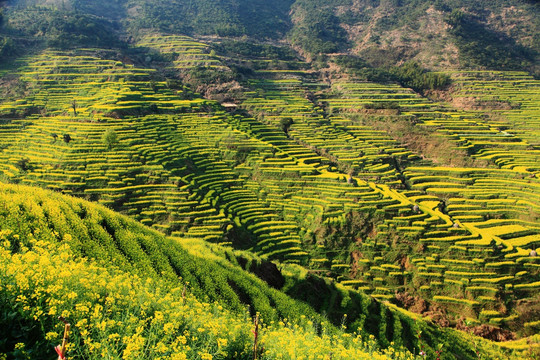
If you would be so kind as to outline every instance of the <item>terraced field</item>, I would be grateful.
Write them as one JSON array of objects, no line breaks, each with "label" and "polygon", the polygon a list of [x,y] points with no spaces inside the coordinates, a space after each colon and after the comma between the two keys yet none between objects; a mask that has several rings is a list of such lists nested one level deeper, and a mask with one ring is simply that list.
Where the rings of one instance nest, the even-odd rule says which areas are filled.
[{"label": "terraced field", "polygon": [[[239,106],[251,116],[225,112],[219,104],[171,87],[153,71],[107,59],[107,52],[90,49],[73,53],[48,52],[21,60],[19,74],[31,91],[24,100],[1,103],[0,170],[3,181],[42,186],[97,201],[170,235],[185,238],[197,238],[252,251],[262,256],[300,264],[375,297],[395,301],[396,294],[411,292],[475,321],[503,325],[517,319],[514,300],[534,296],[540,284],[538,258],[529,255],[540,242],[537,142],[534,101],[522,103],[519,109],[501,109],[495,116],[485,116],[483,109],[458,110],[447,104],[437,104],[400,86],[358,82],[321,83],[314,73],[298,70],[257,72],[243,84],[248,90]],[[476,158],[491,162],[491,167],[464,168],[437,166],[412,151],[386,131],[369,125],[378,119],[412,119]],[[209,52],[207,45],[187,37],[148,37],[138,45],[175,55],[170,67],[179,70],[203,66],[227,71],[227,65]],[[510,81],[492,89],[485,101],[498,96],[497,101],[518,102],[536,94],[539,82],[519,75],[499,73],[497,77],[515,76],[526,92],[510,91]],[[396,103],[399,111],[368,112],[365,108],[386,103]],[[466,78],[462,78],[457,96],[470,96]]]},{"label": "terraced field", "polygon": [[170,54],[174,57],[170,68],[179,69],[188,69],[196,67],[213,68],[221,70],[228,70],[216,56],[210,54],[210,49],[208,44],[196,40],[188,36],[170,35],[161,35],[157,34],[146,36],[136,45],[140,47],[145,47],[156,50],[160,53],[165,54]]},{"label": "terraced field", "polygon": [[[379,297],[393,298],[394,292],[412,285],[434,301],[448,306],[469,307],[471,311],[463,313],[497,325],[516,318],[510,311],[495,311],[512,293],[527,297],[538,291],[538,262],[530,254],[536,247],[540,238],[538,223],[537,180],[532,167],[515,166],[510,170],[500,164],[501,168],[470,168],[438,167],[421,160],[407,149],[400,148],[398,142],[382,130],[374,131],[365,125],[355,126],[355,120],[367,104],[391,102],[398,105],[400,112],[380,112],[376,116],[414,118],[423,126],[434,126],[443,138],[455,139],[456,149],[467,148],[466,143],[474,144],[468,148],[477,150],[472,157],[483,158],[482,145],[471,133],[484,128],[497,135],[504,131],[489,125],[484,113],[458,111],[446,105],[433,103],[395,85],[387,86],[367,83],[345,84],[334,84],[320,97],[330,116],[324,116],[320,108],[310,103],[304,95],[314,88],[310,81],[283,73],[275,79],[265,79],[251,82],[259,96],[264,90],[264,96],[247,99],[242,105],[278,128],[282,126],[279,120],[287,116],[293,120],[287,135],[299,143],[310,146],[339,166],[349,161],[332,147],[334,139],[338,146],[347,146],[351,153],[368,153],[364,143],[354,149],[354,138],[367,140],[380,146],[379,161],[401,155],[400,161],[387,161],[384,169],[395,177],[376,177],[392,186],[401,186],[400,177],[406,191],[394,191],[414,204],[419,205],[417,209],[401,209],[400,218],[387,218],[378,227],[381,234],[396,233],[393,243],[382,246],[376,242],[356,244],[356,248],[347,264],[331,263],[331,269],[343,268],[348,276],[340,278],[344,284],[358,287]],[[374,167],[354,161],[348,171],[363,177]],[[446,123],[425,120],[435,114],[440,119],[453,119],[455,129]],[[368,137],[374,132],[383,142],[378,144]],[[406,259],[395,256],[399,252],[412,254]],[[458,133],[459,129],[472,127],[471,132]],[[533,160],[534,151],[525,157]],[[327,259],[315,259],[320,265]],[[503,150],[510,151],[511,144]],[[407,232],[413,236],[407,240]]]},{"label": "terraced field", "polygon": [[472,107],[485,108],[489,111],[489,117],[487,121],[491,127],[500,130],[499,136],[504,138],[497,141],[492,141],[481,148],[477,156],[481,158],[490,159],[502,168],[516,168],[536,173],[540,172],[540,154],[539,150],[540,128],[538,121],[540,92],[540,83],[527,73],[521,72],[492,72],[463,72],[453,74],[456,87],[453,96],[456,100],[472,103]]},{"label": "terraced field", "polygon": [[[412,184],[410,190],[404,193],[411,201],[424,205],[427,212],[435,213],[434,218],[447,219],[446,226],[452,226],[449,233],[442,232],[438,229],[430,231],[426,229],[420,237],[425,252],[435,252],[423,258],[413,259],[413,263],[421,270],[418,274],[430,285],[420,285],[424,290],[428,290],[433,300],[449,302],[449,300],[433,293],[441,292],[437,287],[447,281],[452,284],[452,278],[445,279],[443,270],[447,267],[435,264],[425,267],[422,261],[439,262],[441,251],[447,250],[448,263],[452,264],[468,256],[474,258],[476,253],[493,253],[486,245],[491,244],[494,253],[503,249],[504,257],[515,259],[506,265],[517,264],[521,271],[515,271],[510,278],[515,274],[522,276],[527,271],[533,274],[538,274],[535,259],[528,257],[530,251],[536,247],[539,237],[537,203],[534,202],[536,185],[535,174],[518,168],[511,172],[493,169],[458,169],[452,168],[440,169],[436,167],[419,167],[420,162],[411,161],[402,173]],[[420,99],[402,89],[387,87],[383,92],[372,84],[359,85],[344,87],[350,89],[360,89],[350,102],[341,100],[336,102],[340,104],[347,103],[347,107],[339,109],[344,113],[351,112],[351,104],[358,104],[376,101],[388,101],[397,102],[402,110],[403,117],[413,115],[421,119],[426,109],[435,112],[441,106]],[[421,185],[421,181],[429,181],[421,174],[414,174],[420,169],[434,171],[441,170],[454,175],[439,180],[432,184],[434,189],[443,188],[449,183],[456,190],[475,193],[481,197],[502,198],[498,206],[493,206],[498,202],[488,203],[477,203],[476,214],[472,211],[465,214],[455,213],[452,202],[459,202],[464,211],[468,201],[462,198],[450,199],[442,192],[430,191]],[[378,267],[386,275],[391,273],[390,268],[396,270],[395,264],[380,264],[387,267]],[[513,182],[512,191],[513,197],[506,194],[497,195],[502,189],[510,186],[509,181]],[[463,172],[468,170],[475,177],[482,177],[483,179],[468,179],[463,176]],[[468,223],[473,218],[482,219],[486,222],[478,226]],[[457,113],[463,120],[464,112],[443,108],[442,110]],[[462,293],[459,297],[474,298],[474,294]],[[444,136],[453,137],[453,134],[442,129]],[[439,268],[439,272],[424,271],[430,268]],[[527,286],[522,286],[535,292],[535,285]],[[282,93],[275,97],[281,100],[287,97]],[[361,284],[364,282],[352,280],[348,284]],[[501,218],[499,223],[495,220],[489,221],[490,217]],[[386,92],[387,94],[375,94],[371,89],[376,89],[380,93]],[[496,323],[501,321],[500,317],[491,320]],[[425,228],[425,224],[418,221],[417,225]],[[334,116],[327,119],[331,122],[336,120]],[[463,278],[462,287],[469,279]],[[273,109],[280,109],[280,105],[274,105]],[[472,141],[472,137],[459,141]],[[325,144],[332,138],[327,135]],[[274,101],[271,96],[266,101],[270,102]],[[517,205],[514,210],[508,204]],[[333,99],[327,101],[332,107]],[[473,247],[463,247],[462,245],[473,245]],[[526,177],[525,181],[515,181]],[[441,247],[440,241],[447,245]],[[505,208],[501,207],[501,203],[505,203]],[[454,253],[455,249],[463,252]],[[293,82],[298,86],[299,80]],[[455,116],[451,113],[444,116]],[[496,261],[494,267],[499,268]]]},{"label": "terraced field", "polygon": [[[146,157],[144,142],[145,135],[150,140],[154,130],[137,138],[132,123],[111,118],[125,112],[145,112],[149,108],[164,112],[177,110],[184,111],[194,111],[205,102],[199,98],[193,101],[182,100],[166,88],[164,83],[150,83],[151,71],[137,69],[112,61],[106,61],[90,56],[72,56],[46,53],[31,61],[22,71],[22,77],[37,89],[25,102],[29,105],[41,108],[41,114],[10,121],[7,130],[18,129],[8,137],[2,137],[3,146],[8,147],[3,154],[2,171],[6,179],[43,186],[79,196],[84,196],[136,216],[141,222],[153,224],[158,228],[165,217],[182,229],[182,222],[202,224],[198,216],[199,211],[216,217],[216,222],[224,217],[208,206],[192,200],[194,196],[179,185],[180,178],[174,176],[161,165]],[[107,131],[113,131],[118,139],[117,143],[107,145],[102,138]],[[3,109],[7,117],[19,110],[20,104],[5,104]],[[28,165],[21,167],[15,166],[25,160]],[[91,78],[91,83],[84,81]]]},{"label": "terraced field", "polygon": [[[172,234],[201,237],[207,240],[222,241],[225,232],[234,219],[239,223],[242,217],[260,215],[275,232],[281,227],[292,228],[293,224],[281,224],[266,205],[258,203],[257,197],[244,186],[244,181],[238,174],[231,172],[231,162],[220,161],[220,155],[215,148],[220,138],[226,138],[234,146],[265,147],[226,126],[222,115],[212,116],[206,113],[197,113],[197,109],[205,100],[197,99],[192,101],[178,100],[192,112],[182,115],[148,116],[118,120],[105,116],[110,114],[92,114],[101,120],[88,119],[87,114],[79,110],[76,117],[62,115],[47,117],[35,117],[11,123],[18,124],[24,129],[2,155],[4,160],[3,173],[10,180],[50,187],[80,196],[85,196],[129,214],[141,221]],[[231,201],[231,209],[239,213],[240,219],[231,215],[230,220],[224,214],[225,208],[218,211],[215,206],[220,195]],[[68,112],[73,93],[58,100],[54,109],[62,113]],[[103,141],[103,133],[111,129],[118,135],[118,143],[109,148]],[[133,92],[143,90],[148,83],[126,82]],[[162,101],[148,96],[139,106],[156,106]],[[14,166],[22,159],[27,159],[27,169],[22,169]],[[69,135],[72,140],[67,142],[56,138],[63,133]],[[157,89],[160,97],[170,96],[170,91]],[[25,152],[29,145],[37,150],[33,153]],[[261,234],[267,231],[265,226],[255,229]],[[72,88],[77,85],[67,81],[63,86]],[[246,210],[251,208],[262,210],[252,213]],[[60,62],[63,57],[56,57],[53,61]],[[28,71],[24,76],[30,76],[34,71]],[[115,109],[119,101],[109,106]],[[159,88],[164,84],[151,84]],[[76,60],[70,59],[76,67]],[[41,91],[48,91],[43,86]]]},{"label": "terraced field", "polygon": [[285,79],[266,79],[255,81],[251,81],[250,85],[264,92],[264,97],[256,97],[245,100],[242,106],[258,115],[263,116],[266,123],[279,127],[283,119],[291,119],[292,124],[286,134],[297,143],[310,148],[329,160],[334,167],[338,166],[342,172],[359,176],[366,180],[375,180],[384,182],[389,185],[399,185],[400,183],[393,165],[396,157],[405,161],[418,158],[408,150],[399,147],[396,142],[383,132],[374,130],[366,126],[359,125],[341,117],[324,117],[322,108],[305,98],[306,93],[319,91],[325,89],[324,85],[309,82],[305,83],[298,79],[288,77],[288,73],[284,73]]},{"label": "terraced field", "polygon": [[[534,143],[539,138],[534,116],[535,105],[525,102],[520,109],[504,109],[491,116],[486,114],[485,109],[460,111],[443,104],[431,103],[402,95],[403,91],[389,87],[385,90],[393,95],[373,94],[369,90],[370,84],[344,85],[337,87],[347,99],[327,99],[329,105],[337,108],[344,117],[360,110],[366,102],[390,99],[399,105],[401,117],[412,116],[419,124],[432,129],[455,144],[455,149],[466,149],[472,158],[487,160],[497,166],[482,168],[462,168],[427,165],[417,162],[406,163],[401,172],[409,190],[403,193],[412,201],[419,203],[446,217],[452,225],[453,235],[435,230],[426,230],[419,239],[421,251],[428,256],[408,259],[414,264],[416,274],[412,282],[437,302],[451,303],[458,300],[440,295],[448,290],[448,286],[457,286],[451,292],[471,307],[495,307],[499,299],[507,298],[509,288],[522,295],[521,289],[528,289],[532,295],[537,291],[538,264],[536,258],[529,256],[540,242],[538,200],[538,159]],[[492,83],[487,84],[469,79],[475,86],[470,91],[466,82],[458,82],[456,96],[476,96],[486,88],[492,90],[476,101],[513,101],[536,97],[540,83],[522,74],[490,74]],[[521,78],[521,86],[526,89],[518,97],[515,90],[506,94],[504,89],[512,80],[496,85],[503,76]],[[480,312],[483,321],[499,324],[514,317],[504,317],[498,310]],[[535,273],[529,286],[515,279]],[[504,120],[517,117],[521,122]],[[481,276],[494,277],[482,280]],[[527,132],[527,137],[518,135]],[[464,269],[456,272],[455,267]],[[512,285],[506,281],[516,281]]]}]

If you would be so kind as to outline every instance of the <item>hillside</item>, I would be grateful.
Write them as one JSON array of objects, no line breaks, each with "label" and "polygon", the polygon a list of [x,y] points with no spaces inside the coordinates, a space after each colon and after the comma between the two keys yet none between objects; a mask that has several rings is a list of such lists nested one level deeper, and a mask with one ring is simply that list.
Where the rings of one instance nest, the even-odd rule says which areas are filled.
[{"label": "hillside", "polygon": [[[281,295],[208,249],[199,250],[203,243],[179,239],[168,239],[128,219],[119,216],[101,207],[48,192],[23,187],[2,185],[0,191],[3,205],[0,218],[2,247],[0,280],[2,296],[0,315],[2,329],[1,354],[16,358],[39,358],[52,357],[54,344],[60,342],[63,324],[56,320],[56,315],[61,315],[73,323],[69,351],[70,358],[93,359],[107,357],[129,359],[156,358],[190,359],[227,358],[243,359],[252,358],[253,335],[250,315],[244,307],[239,306],[239,296],[251,296],[252,311],[261,311],[260,344],[262,358],[275,358],[292,349],[298,356],[313,351],[324,354],[334,350],[338,358],[389,358],[375,350],[375,343],[346,335],[306,310],[304,306]],[[291,320],[278,323],[267,303],[270,298],[276,309],[287,310],[280,316]],[[307,314],[309,320],[301,320],[297,313]],[[23,194],[33,191],[32,197]]]},{"label": "hillside", "polygon": [[[327,331],[357,333],[374,343],[346,345],[364,354],[371,347],[405,349],[414,356],[423,347],[432,357],[440,345],[449,350],[441,358],[474,358],[475,346],[486,356],[531,356],[538,348],[540,266],[536,250],[540,243],[540,126],[540,81],[536,79],[538,2],[521,1],[466,4],[460,1],[288,1],[264,2],[225,1],[133,2],[10,2],[4,11],[0,79],[0,180],[6,194],[20,193],[12,184],[31,186],[36,195],[20,201],[5,195],[5,229],[23,238],[48,223],[46,243],[62,242],[67,233],[75,267],[94,266],[84,277],[101,270],[122,278],[134,273],[142,282],[132,285],[141,289],[150,278],[176,294],[185,283],[195,307],[211,302],[226,310],[221,315],[246,330],[257,311],[265,321],[320,324],[328,321]],[[10,234],[11,255],[5,265],[35,253],[27,240],[14,247]],[[57,257],[57,246],[39,244],[46,257]],[[235,334],[242,339],[243,355],[250,356],[245,335]],[[326,341],[317,329],[316,346]],[[501,344],[473,338],[473,334]]]},{"label": "hillside", "polygon": [[[302,352],[333,353],[339,358],[387,358],[376,350],[376,343],[340,331],[300,302],[291,299],[244,271],[239,264],[252,263],[251,268],[256,270],[258,259],[191,239],[166,238],[160,234],[100,206],[46,191],[26,187],[1,185],[0,195],[3,206],[0,217],[2,247],[1,278],[3,301],[1,307],[2,340],[0,352],[13,356],[28,355],[34,357],[51,356],[54,343],[59,341],[62,325],[54,319],[59,313],[74,324],[71,337],[71,355],[75,358],[98,358],[105,355],[127,358],[156,358],[163,355],[205,359],[202,350],[218,358],[251,358],[250,346],[253,342],[248,309],[261,315],[261,344],[265,350],[261,358],[275,358],[291,349],[299,356]],[[446,347],[459,346],[460,337],[383,305],[373,303],[386,313],[388,325],[412,326],[407,331],[425,332],[421,343],[409,344],[432,352],[431,347],[442,343]],[[503,347],[478,339],[477,349],[492,355],[513,349],[529,349],[518,344],[508,344]],[[396,331],[393,338],[396,348],[384,350],[387,356],[394,359],[405,339]],[[474,354],[471,348],[462,348],[462,354]],[[300,277],[287,280],[300,284]],[[403,351],[399,358],[411,357]],[[348,328],[344,317],[342,329]],[[15,344],[24,338],[23,346]]]},{"label": "hillside", "polygon": [[526,70],[538,73],[539,51],[539,38],[538,2],[522,0],[502,1],[475,1],[451,0],[431,2],[422,0],[390,1],[354,0],[313,1],[295,0],[253,1],[207,0],[175,1],[122,0],[89,2],[74,0],[58,2],[35,0],[11,1],[6,22],[10,33],[19,38],[21,33],[46,39],[50,45],[70,46],[74,42],[98,45],[115,43],[110,34],[115,34],[118,40],[138,38],[148,30],[176,34],[237,38],[242,37],[258,40],[289,43],[310,59],[319,55],[338,52],[358,56],[372,66],[381,67],[394,66],[409,60],[417,61],[425,67],[435,69],[460,69],[467,68],[501,70]]},{"label": "hillside", "polygon": [[[387,142],[383,151],[363,147],[358,150],[366,153],[357,160],[342,159],[338,148],[318,151],[317,135],[303,117],[294,116],[287,133],[277,131],[270,121],[293,115],[263,114],[266,123],[216,110],[219,104],[198,97],[185,89],[171,89],[167,82],[152,80],[153,71],[97,58],[78,50],[77,55],[47,52],[37,57],[24,60],[20,76],[28,85],[27,99],[5,104],[2,109],[7,116],[24,116],[5,122],[3,141],[2,170],[6,180],[44,186],[98,201],[169,234],[198,238],[253,251],[270,258],[300,263],[323,271],[343,284],[358,288],[382,299],[394,298],[405,302],[410,291],[420,283],[423,298],[430,299],[424,311],[445,307],[446,311],[435,310],[435,315],[443,324],[452,319],[445,312],[469,307],[468,318],[488,322],[500,316],[493,324],[507,326],[505,316],[522,324],[534,317],[534,301],[530,310],[512,310],[515,306],[508,298],[498,297],[502,285],[506,293],[515,287],[519,298],[527,298],[527,291],[534,293],[536,272],[534,259],[528,257],[527,246],[533,246],[538,238],[535,222],[515,218],[511,227],[508,221],[483,221],[485,214],[473,219],[467,212],[441,212],[433,192],[427,187],[399,190],[404,170],[378,160],[402,150]],[[442,280],[448,284],[468,274],[471,288],[458,297],[449,297],[445,289],[436,290]],[[273,93],[287,86],[277,101],[303,104],[306,111],[311,105],[296,94],[289,81],[279,80]],[[415,172],[436,170],[410,152],[403,152],[399,166],[417,165]],[[327,129],[337,135],[353,129],[331,126],[342,118],[331,117],[326,120],[314,118],[318,130]],[[264,104],[264,97],[245,101],[250,112]],[[422,239],[423,249],[418,258],[413,257],[414,239]],[[470,267],[474,272],[446,270],[452,263]],[[457,197],[444,205],[451,209],[468,200]],[[412,94],[400,100],[405,104],[419,104]],[[268,79],[261,82],[265,89],[256,93],[264,95],[272,82]],[[385,251],[393,242],[400,245],[398,253]],[[494,253],[491,247],[493,241],[507,247]],[[524,174],[530,171],[523,165],[509,173]],[[347,170],[354,180],[349,182],[336,166]],[[501,274],[499,278],[482,281],[482,277],[493,277],[494,270]],[[505,313],[492,311],[499,304],[504,304]],[[282,188],[288,188],[289,195],[276,197]],[[484,174],[486,170],[471,168],[466,172]],[[272,108],[287,112],[288,107],[283,104]],[[315,194],[328,194],[324,201],[316,199]],[[303,189],[292,187],[302,178]],[[362,236],[362,242],[352,240],[349,236]],[[430,186],[429,177],[418,184]],[[302,223],[297,216],[303,213],[306,222]],[[346,310],[336,313],[337,322]],[[403,255],[412,266],[403,265]],[[174,38],[169,38],[166,43],[174,45]],[[492,173],[508,174],[508,169]],[[313,149],[301,148],[296,141]],[[286,201],[294,198],[296,207]],[[500,233],[511,236],[493,238]],[[379,180],[379,186],[367,179]],[[439,171],[456,171],[439,167]],[[337,198],[328,191],[339,192]],[[469,252],[475,255],[463,260]],[[453,309],[451,303],[462,304]],[[473,195],[475,182],[471,181]]]},{"label": "hillside", "polygon": [[518,69],[523,67],[536,68],[538,61],[538,27],[538,3],[533,1],[477,1],[473,3],[466,1],[439,1],[431,2],[414,0],[398,1],[362,1],[354,0],[320,1],[299,1],[293,5],[293,19],[295,26],[291,34],[292,41],[310,53],[351,52],[358,55],[372,65],[387,66],[413,59],[430,68],[458,68],[469,67],[495,69]]}]

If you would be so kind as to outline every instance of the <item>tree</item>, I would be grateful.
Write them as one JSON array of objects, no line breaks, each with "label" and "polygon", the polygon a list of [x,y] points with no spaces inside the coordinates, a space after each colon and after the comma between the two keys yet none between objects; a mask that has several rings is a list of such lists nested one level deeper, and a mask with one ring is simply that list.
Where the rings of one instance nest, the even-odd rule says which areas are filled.
[{"label": "tree", "polygon": [[118,142],[118,138],[117,134],[113,129],[109,128],[103,133],[102,140],[104,144],[109,150],[113,148]]},{"label": "tree", "polygon": [[288,135],[288,132],[290,127],[293,123],[293,119],[289,117],[285,117],[287,118],[282,118],[280,121],[280,127],[283,132]]},{"label": "tree", "polygon": [[66,143],[68,143],[73,140],[70,135],[66,133],[66,134],[63,135],[63,141]]},{"label": "tree", "polygon": [[33,170],[34,167],[33,166],[30,162],[29,158],[21,158],[16,162],[16,166],[23,171]]}]

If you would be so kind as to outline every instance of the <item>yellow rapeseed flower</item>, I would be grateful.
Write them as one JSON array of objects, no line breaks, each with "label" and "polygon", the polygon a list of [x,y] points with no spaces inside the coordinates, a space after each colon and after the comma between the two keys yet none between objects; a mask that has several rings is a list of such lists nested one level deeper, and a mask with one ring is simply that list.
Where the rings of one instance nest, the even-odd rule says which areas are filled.
[{"label": "yellow rapeseed flower", "polygon": [[201,358],[201,360],[212,360],[213,358],[213,356],[211,354],[207,353],[199,353]]}]

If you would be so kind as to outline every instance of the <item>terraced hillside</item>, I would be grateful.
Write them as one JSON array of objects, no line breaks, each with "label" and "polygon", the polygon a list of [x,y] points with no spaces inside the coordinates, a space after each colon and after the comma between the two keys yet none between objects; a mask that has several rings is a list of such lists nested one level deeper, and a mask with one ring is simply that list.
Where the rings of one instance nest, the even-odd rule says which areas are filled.
[{"label": "terraced hillside", "polygon": [[[256,270],[269,264],[252,255],[189,238],[170,238],[101,206],[49,191],[25,186],[0,184],[0,218],[2,249],[0,280],[4,300],[0,307],[3,338],[0,352],[14,356],[25,352],[34,356],[50,356],[64,324],[56,322],[56,315],[61,314],[73,323],[70,352],[73,358],[99,358],[104,356],[132,358],[177,354],[204,359],[203,353],[226,358],[251,358],[250,315],[260,314],[259,338],[264,347],[260,355],[264,358],[296,357],[305,352],[333,353],[338,358],[355,358],[406,359],[412,356],[402,345],[417,353],[420,348],[431,354],[442,344],[446,348],[459,348],[461,358],[474,358],[477,350],[485,356],[519,358],[531,352],[531,346],[523,341],[495,343],[469,335],[465,338],[455,331],[441,329],[393,306],[382,304],[356,292],[325,283],[335,297],[344,299],[324,308],[328,316],[322,317],[304,303],[293,298],[302,295],[295,287],[306,287],[311,280],[301,278],[297,267],[285,267],[281,270],[288,284],[283,289],[292,294],[288,296],[246,271],[251,271],[268,279],[268,265],[264,274]],[[341,322],[341,331],[329,323],[340,308],[351,316],[349,320],[341,314],[336,325]],[[422,338],[414,341],[407,337],[410,332],[423,333]],[[375,339],[386,347],[393,343],[389,348],[380,351]],[[359,336],[344,332],[357,330],[363,335]],[[21,338],[28,339],[23,346],[17,344]],[[319,294],[324,281],[318,279]],[[443,358],[456,358],[450,353]]]},{"label": "terraced hillside", "polygon": [[258,359],[341,358],[418,359],[537,358],[540,354],[540,257],[540,152],[539,3],[531,0],[426,1],[310,0],[139,0],[89,1],[0,0],[0,311],[0,358],[50,358],[63,330],[55,318],[60,314],[73,324],[69,358]]},{"label": "terraced hillside", "polygon": [[[363,203],[359,199],[362,183],[376,190],[363,196],[379,196],[381,192],[400,205],[385,204],[387,219],[378,225],[379,238],[391,233],[403,247],[398,252],[409,253],[418,246],[426,256],[402,258],[386,250],[373,251],[372,245],[362,244],[356,253],[349,248],[340,254],[325,251],[323,242],[313,249],[312,267],[330,269],[346,284],[359,286],[381,297],[392,298],[394,291],[403,291],[409,283],[423,290],[435,303],[461,302],[472,306],[471,314],[491,311],[491,323],[504,324],[504,316],[496,317],[493,308],[500,307],[513,284],[504,285],[515,278],[537,273],[535,259],[528,256],[538,242],[537,212],[534,200],[535,168],[515,167],[511,170],[491,168],[481,169],[478,160],[492,161],[482,155],[488,146],[504,146],[503,151],[510,152],[513,145],[520,142],[529,147],[526,139],[518,138],[508,144],[492,141],[486,144],[479,135],[483,132],[495,139],[507,132],[490,123],[483,112],[457,110],[447,105],[437,104],[394,85],[338,82],[330,85],[319,82],[309,72],[272,70],[258,72],[259,76],[243,85],[253,89],[241,105],[263,123],[283,132],[287,139],[316,153],[319,159],[307,159],[317,166],[317,171],[340,170],[342,186],[356,185],[354,193],[357,197],[349,203]],[[385,119],[411,119],[428,129],[436,127],[438,137],[456,144],[452,148],[470,155],[472,168],[460,168],[435,166],[401,145],[393,132],[368,124],[371,120],[384,124]],[[316,194],[324,198],[323,206],[319,222],[339,228],[339,217],[330,217],[334,208],[346,216],[348,210],[339,206],[351,191],[332,193],[319,191],[311,193],[311,197],[291,196],[295,203],[310,205]],[[528,186],[530,192],[516,191],[511,198],[491,191],[492,202],[483,200],[474,194],[484,194],[489,183],[503,184],[509,178],[528,178],[520,183],[522,189]],[[444,284],[457,284],[463,288],[456,299],[448,298]],[[473,276],[501,274],[499,278],[490,280],[495,287],[482,289],[482,280]],[[460,265],[470,271],[453,274],[450,268],[462,261],[475,261]],[[534,294],[536,275],[532,276],[529,285],[516,284],[518,289],[524,288]],[[307,225],[304,239],[316,242],[317,235]],[[405,190],[399,192],[375,185],[370,179]],[[313,224],[313,217],[298,217],[297,221]],[[506,319],[515,319],[508,308],[501,315],[511,315]],[[342,244],[345,248],[355,241],[349,238]],[[439,179],[429,177],[438,171],[442,172]],[[514,211],[503,205],[516,204]],[[413,239],[404,241],[405,231]],[[282,146],[283,152],[298,156]],[[464,178],[464,173],[471,174],[472,179]],[[389,209],[395,211],[395,216],[389,215]],[[485,221],[475,225],[474,219]],[[267,180],[260,178],[259,183],[264,184]],[[301,192],[307,191],[303,182]],[[335,243],[327,247],[335,250]],[[271,194],[271,187],[264,192]],[[489,218],[502,217],[499,221]],[[534,162],[534,157],[526,156]]]},{"label": "terraced hillside", "polygon": [[[24,356],[44,358],[53,356],[53,346],[62,340],[63,323],[57,321],[56,316],[61,315],[72,323],[67,354],[73,359],[96,359],[106,357],[129,359],[166,357],[202,359],[217,358],[281,358],[317,352],[339,358],[378,359],[411,358],[409,351],[396,347],[381,351],[373,340],[346,333],[329,324],[305,305],[286,296],[242,269],[248,259],[255,268],[260,259],[208,244],[200,240],[166,238],[157,232],[100,206],[33,187],[1,184],[0,236],[1,242],[0,278],[2,339],[0,353],[12,357]],[[252,350],[253,340],[251,316],[245,305],[261,315],[257,335],[261,351]],[[519,349],[519,344],[507,344],[508,348],[504,349],[479,339],[486,354],[511,354],[510,348]],[[432,332],[441,344],[442,332],[421,321],[417,328]],[[458,339],[449,332],[447,339],[455,343]],[[405,322],[408,317],[396,312]]]},{"label": "terraced hillside", "polygon": [[[525,102],[523,109],[509,109],[498,111],[494,118],[486,114],[486,108],[459,111],[444,104],[418,104],[401,99],[392,102],[399,104],[400,117],[411,117],[418,126],[436,130],[433,134],[454,144],[451,150],[464,152],[470,156],[473,167],[451,167],[413,162],[401,166],[407,190],[404,194],[411,200],[438,212],[440,216],[446,216],[452,226],[453,235],[436,230],[424,232],[419,239],[422,245],[418,248],[428,256],[412,259],[420,276],[415,283],[423,291],[428,292],[434,301],[457,301],[445,297],[448,292],[447,287],[451,284],[458,285],[452,292],[462,299],[471,301],[470,306],[489,307],[508,296],[505,292],[514,286],[516,291],[522,287],[530,289],[531,295],[537,292],[535,282],[537,278],[533,277],[530,285],[504,283],[513,277],[526,276],[531,273],[537,274],[536,258],[529,256],[537,246],[539,241],[537,188],[538,184],[538,159],[535,155],[534,139],[538,139],[534,122],[534,106]],[[342,114],[365,123],[386,117],[385,126],[392,128],[390,116],[368,115],[357,110],[361,105],[361,99],[340,109]],[[500,316],[506,312],[495,305],[491,311],[485,309],[479,312],[492,323],[500,324],[513,321],[514,315],[507,318]],[[523,100],[538,92],[538,82],[521,74],[507,73],[507,77],[522,76]],[[502,92],[499,98],[498,92],[505,86],[495,85],[503,74],[485,74],[492,79],[493,93],[487,94],[488,100],[506,102],[509,97]],[[368,92],[350,90],[339,95],[348,99],[371,97]],[[456,98],[468,92],[465,84],[457,82]],[[507,119],[520,115],[521,123],[506,123]],[[521,135],[520,127],[531,129],[526,136],[514,135],[514,131]],[[476,276],[488,276],[492,278],[484,280]],[[381,102],[389,95],[378,96]],[[490,86],[479,81],[485,89]],[[395,136],[396,131],[392,129],[389,133]],[[328,100],[331,107],[335,100]],[[476,85],[470,91],[475,94]],[[456,267],[463,268],[455,273]],[[484,165],[477,162],[484,159]],[[481,102],[486,99],[474,99]]]},{"label": "terraced hillside", "polygon": [[[486,323],[512,332],[525,336],[537,331],[535,306],[539,283],[538,257],[530,256],[540,241],[538,218],[538,164],[534,98],[540,82],[519,73],[456,73],[454,99],[476,97],[465,111],[447,103],[435,103],[395,84],[379,84],[347,79],[324,81],[312,70],[261,70],[248,73],[239,85],[245,90],[233,113],[161,76],[162,71],[128,65],[106,50],[88,49],[64,52],[50,51],[18,60],[18,74],[28,90],[24,99],[1,103],[0,169],[3,181],[40,186],[96,201],[174,237],[200,239],[249,251],[265,258],[303,265],[311,272],[331,278],[345,286],[433,317],[444,326],[465,326],[480,333]],[[231,71],[226,61],[211,52],[210,45],[184,36],[145,37],[138,46],[153,49],[171,57],[166,74],[201,68],[219,72]],[[465,166],[456,167],[403,141],[393,124],[405,124],[430,134],[427,140],[438,139],[464,158]],[[466,76],[484,76],[482,99]],[[486,106],[497,107],[494,114],[486,115]],[[520,85],[512,88],[501,77]],[[486,335],[498,338],[496,329]],[[337,311],[338,321],[345,309]],[[309,303],[316,301],[303,294]]]},{"label": "terraced hillside", "polygon": [[477,157],[491,160],[502,168],[520,169],[535,173],[539,171],[538,143],[540,136],[537,116],[539,111],[538,101],[540,94],[540,86],[537,80],[523,72],[507,72],[485,71],[483,72],[470,72],[454,73],[456,88],[453,94],[454,101],[463,102],[468,106],[480,113],[484,110],[488,110],[490,114],[488,121],[491,127],[500,130],[499,136],[504,136],[506,140],[492,141],[486,144],[475,143],[481,150]]}]

